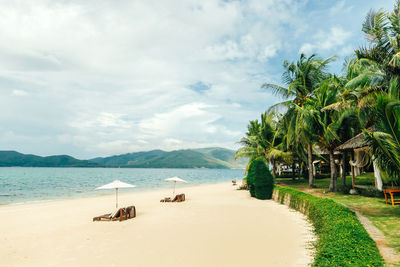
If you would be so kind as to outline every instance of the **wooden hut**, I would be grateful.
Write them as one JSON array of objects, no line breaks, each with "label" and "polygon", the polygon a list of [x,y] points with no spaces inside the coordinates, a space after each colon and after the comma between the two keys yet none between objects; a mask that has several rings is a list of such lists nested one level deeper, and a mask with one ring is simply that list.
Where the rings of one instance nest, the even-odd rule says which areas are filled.
[{"label": "wooden hut", "polygon": [[[323,148],[317,145],[316,144],[313,148],[313,159],[314,159],[312,163],[313,167],[313,172],[314,176],[317,175],[316,169],[316,165],[319,164],[322,166],[329,172],[329,152]],[[335,162],[337,165],[338,161],[338,157],[339,159],[341,154],[339,151],[334,151]],[[325,162],[323,165],[322,162]],[[340,172],[341,174],[341,170],[340,168]]]},{"label": "wooden hut", "polygon": [[[350,160],[349,162],[351,167],[352,183],[353,188],[356,187],[364,187],[355,185],[355,176],[359,175],[363,167],[368,164],[370,160],[369,153],[369,148],[365,140],[365,133],[360,133],[337,147],[335,150],[341,152],[344,156],[348,152],[350,152]],[[378,190],[382,191],[383,186],[379,168],[376,163],[372,158],[375,180],[375,186]],[[368,131],[373,131],[373,128],[369,128]]]}]

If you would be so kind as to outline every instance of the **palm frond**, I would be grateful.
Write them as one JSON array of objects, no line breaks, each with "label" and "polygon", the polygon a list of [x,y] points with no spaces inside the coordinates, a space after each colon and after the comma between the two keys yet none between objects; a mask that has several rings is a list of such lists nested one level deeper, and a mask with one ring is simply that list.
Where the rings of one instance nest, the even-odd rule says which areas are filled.
[{"label": "palm frond", "polygon": [[263,89],[270,90],[274,93],[273,94],[280,96],[284,98],[288,98],[292,96],[295,96],[295,92],[292,91],[288,88],[283,87],[278,85],[268,83],[264,83],[261,87]]}]

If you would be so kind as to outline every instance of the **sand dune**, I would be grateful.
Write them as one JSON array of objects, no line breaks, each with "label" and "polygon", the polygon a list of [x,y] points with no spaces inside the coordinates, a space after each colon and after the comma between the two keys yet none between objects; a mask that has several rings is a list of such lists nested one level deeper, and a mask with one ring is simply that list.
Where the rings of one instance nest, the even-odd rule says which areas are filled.
[{"label": "sand dune", "polygon": [[237,191],[228,183],[185,188],[180,190],[186,193],[187,201],[180,203],[159,203],[161,198],[170,194],[170,190],[160,190],[148,192],[133,192],[120,195],[120,206],[135,205],[138,213],[136,218],[122,222],[92,222],[92,217],[114,209],[114,195],[96,197],[4,206],[0,207],[0,266],[220,266],[304,266],[311,262],[310,250],[307,248],[312,237],[309,224],[302,215],[272,201],[262,201],[250,198],[247,191]]}]

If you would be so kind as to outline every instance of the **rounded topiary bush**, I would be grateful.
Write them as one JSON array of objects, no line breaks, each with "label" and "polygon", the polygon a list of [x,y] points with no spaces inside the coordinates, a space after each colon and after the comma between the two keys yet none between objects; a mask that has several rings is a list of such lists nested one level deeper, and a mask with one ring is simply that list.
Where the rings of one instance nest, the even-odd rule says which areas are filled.
[{"label": "rounded topiary bush", "polygon": [[249,160],[251,161],[250,163],[247,175],[246,180],[251,197],[255,197],[254,177],[256,176],[255,172],[254,163],[253,165],[254,160],[252,159]]},{"label": "rounded topiary bush", "polygon": [[[255,159],[250,164],[247,178],[247,182],[249,186],[250,193],[252,197],[255,197],[259,199],[268,199],[272,198],[272,196],[274,185],[274,179],[265,162],[261,159]],[[249,184],[250,179],[251,184]]]}]

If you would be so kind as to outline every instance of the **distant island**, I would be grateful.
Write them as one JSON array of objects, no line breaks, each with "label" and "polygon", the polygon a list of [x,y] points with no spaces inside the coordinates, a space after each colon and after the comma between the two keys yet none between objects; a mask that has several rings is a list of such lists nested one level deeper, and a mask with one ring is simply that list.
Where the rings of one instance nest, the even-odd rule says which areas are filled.
[{"label": "distant island", "polygon": [[228,149],[215,147],[213,148],[190,149],[170,151],[156,150],[142,152],[137,152],[107,157],[99,157],[87,160],[80,160],[67,155],[59,155],[44,157],[28,154],[24,154],[14,151],[0,151],[0,167],[92,167],[130,168],[204,168],[217,169],[244,168],[247,162],[244,158],[234,162],[235,151]]}]

